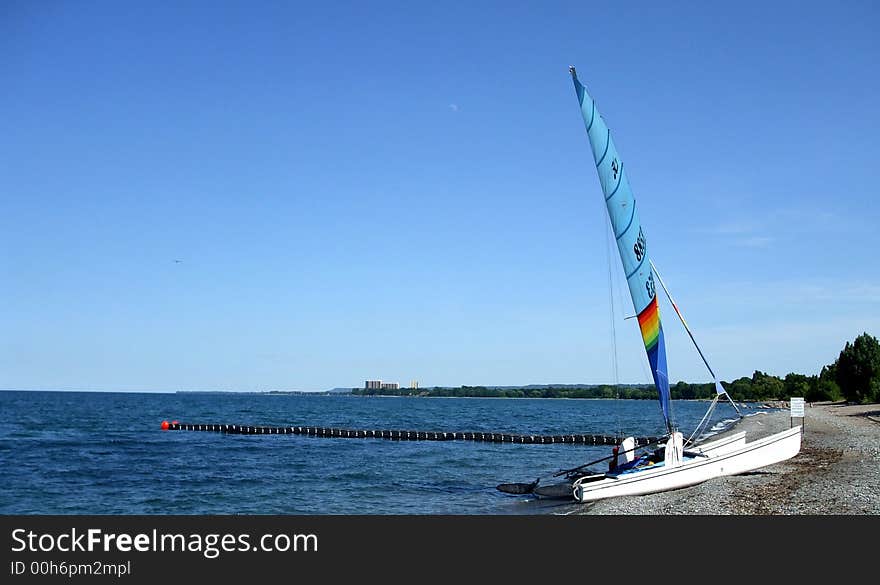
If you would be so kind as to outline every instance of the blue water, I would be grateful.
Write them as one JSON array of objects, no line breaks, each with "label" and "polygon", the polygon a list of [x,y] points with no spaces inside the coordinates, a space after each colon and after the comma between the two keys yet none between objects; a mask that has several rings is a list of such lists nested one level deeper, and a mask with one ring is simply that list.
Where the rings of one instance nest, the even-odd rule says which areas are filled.
[{"label": "blue water", "polygon": [[[524,445],[469,442],[393,441],[374,439],[331,439],[289,435],[250,436],[160,431],[161,421],[266,425],[301,425],[364,429],[397,429],[439,431],[488,431],[527,434],[557,434],[570,433],[657,435],[664,433],[657,401],[534,399],[413,398],[238,394],[171,394],[60,392],[0,392],[0,468],[3,474],[0,507],[1,514],[550,514],[554,505],[521,496],[509,496],[494,489],[499,482],[528,482],[609,454],[609,448],[578,445]],[[682,431],[691,431],[705,411],[705,402],[675,401],[674,412]],[[719,406],[719,421],[734,412]]]}]

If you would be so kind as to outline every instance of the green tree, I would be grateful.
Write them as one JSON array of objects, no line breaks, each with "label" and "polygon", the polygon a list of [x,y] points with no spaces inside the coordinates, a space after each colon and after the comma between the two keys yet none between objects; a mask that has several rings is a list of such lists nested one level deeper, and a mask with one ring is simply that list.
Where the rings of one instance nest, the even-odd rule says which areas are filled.
[{"label": "green tree", "polygon": [[671,389],[671,396],[675,399],[692,399],[696,397],[696,389],[695,385],[687,383],[683,381],[678,381]]},{"label": "green tree", "polygon": [[723,384],[732,398],[736,400],[747,401],[755,399],[752,389],[752,382],[751,378],[746,377],[742,377],[726,384]]},{"label": "green tree", "polygon": [[752,377],[752,392],[755,400],[767,400],[780,399],[784,398],[785,388],[782,380],[777,377],[756,370]]},{"label": "green tree", "polygon": [[784,392],[787,397],[801,397],[806,398],[810,393],[812,385],[811,382],[811,378],[803,374],[789,373],[784,379]]},{"label": "green tree", "polygon": [[880,342],[873,336],[864,333],[855,339],[853,343],[847,342],[839,356],[836,365],[836,380],[846,399],[863,403],[880,401]]},{"label": "green tree", "polygon": [[837,362],[823,367],[818,377],[812,377],[810,391],[805,398],[810,402],[819,401],[838,401],[844,398],[836,381]]}]

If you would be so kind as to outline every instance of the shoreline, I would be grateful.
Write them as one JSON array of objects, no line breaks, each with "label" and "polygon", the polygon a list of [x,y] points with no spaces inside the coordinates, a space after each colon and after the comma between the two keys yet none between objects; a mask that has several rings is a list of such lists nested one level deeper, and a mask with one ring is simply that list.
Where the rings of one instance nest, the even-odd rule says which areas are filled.
[{"label": "shoreline", "polygon": [[[814,403],[806,407],[801,452],[792,459],[741,475],[717,478],[687,488],[648,495],[614,498],[589,504],[571,504],[553,513],[594,515],[880,515],[880,404],[852,405],[841,403]],[[716,435],[712,439],[745,430],[748,442],[787,429],[791,421],[788,410],[757,411]]]}]

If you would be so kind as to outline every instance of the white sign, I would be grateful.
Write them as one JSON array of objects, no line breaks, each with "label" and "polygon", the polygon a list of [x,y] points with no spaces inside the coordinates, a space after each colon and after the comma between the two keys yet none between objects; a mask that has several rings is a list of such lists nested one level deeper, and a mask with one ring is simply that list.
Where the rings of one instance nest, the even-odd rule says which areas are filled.
[{"label": "white sign", "polygon": [[804,398],[800,397],[791,397],[790,402],[791,418],[805,418],[804,407]]}]

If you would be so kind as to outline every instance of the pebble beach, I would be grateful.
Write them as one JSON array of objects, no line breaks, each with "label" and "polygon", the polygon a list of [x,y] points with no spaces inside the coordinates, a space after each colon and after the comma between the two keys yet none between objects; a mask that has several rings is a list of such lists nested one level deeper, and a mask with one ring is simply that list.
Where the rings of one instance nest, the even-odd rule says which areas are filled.
[{"label": "pebble beach", "polygon": [[[812,403],[805,407],[804,430],[801,452],[795,458],[745,474],[714,479],[695,486],[674,491],[635,497],[624,497],[600,501],[584,507],[575,513],[598,515],[871,515],[880,513],[880,404],[850,405],[839,403]],[[759,411],[744,418],[724,433],[747,431],[747,442],[786,429],[792,424],[788,409]]]}]

